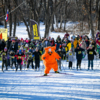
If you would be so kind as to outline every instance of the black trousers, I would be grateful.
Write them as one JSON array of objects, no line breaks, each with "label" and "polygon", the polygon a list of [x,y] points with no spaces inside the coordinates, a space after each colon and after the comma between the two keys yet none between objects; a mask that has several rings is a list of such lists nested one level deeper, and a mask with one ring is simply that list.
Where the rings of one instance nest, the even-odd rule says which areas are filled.
[{"label": "black trousers", "polygon": [[7,69],[7,60],[2,60],[2,72],[5,65],[6,67],[6,71]]},{"label": "black trousers", "polygon": [[22,65],[21,64],[22,60],[21,59],[17,59],[16,72],[18,70],[18,66],[20,66],[20,70],[22,70]]},{"label": "black trousers", "polygon": [[81,60],[77,60],[77,70],[79,65],[80,68],[81,66]]},{"label": "black trousers", "polygon": [[65,61],[66,57],[66,52],[63,52],[63,57],[62,57]]},{"label": "black trousers", "polygon": [[22,70],[22,66],[21,63],[17,63],[16,70],[17,71],[18,70],[18,66],[20,66],[20,70]]},{"label": "black trousers", "polygon": [[69,61],[69,68],[72,67],[72,63],[73,62]]},{"label": "black trousers", "polygon": [[16,67],[16,59],[11,59],[11,69],[14,63],[15,67]]},{"label": "black trousers", "polygon": [[36,60],[35,63],[35,69],[40,68],[40,60]]},{"label": "black trousers", "polygon": [[30,62],[32,66],[32,69],[34,69],[33,60],[32,58],[32,60],[28,60],[27,68],[29,68]]}]

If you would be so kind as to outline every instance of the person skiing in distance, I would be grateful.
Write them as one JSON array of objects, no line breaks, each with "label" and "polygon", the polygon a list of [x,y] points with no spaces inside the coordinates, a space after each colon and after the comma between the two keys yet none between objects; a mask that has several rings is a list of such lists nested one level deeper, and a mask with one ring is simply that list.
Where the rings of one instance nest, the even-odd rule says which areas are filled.
[{"label": "person skiing in distance", "polygon": [[93,48],[92,45],[89,45],[89,47],[87,51],[88,57],[88,71],[90,68],[90,64],[91,66],[92,71],[93,69],[93,65],[94,55],[96,55],[96,53]]},{"label": "person skiing in distance", "polygon": [[6,67],[6,70],[8,70],[7,65],[7,47],[5,47],[3,52],[1,53],[2,55],[2,70],[4,73],[3,69],[5,64]]},{"label": "person skiing in distance", "polygon": [[27,53],[28,55],[28,59],[27,70],[29,68],[30,62],[31,64],[32,69],[34,69],[33,60],[34,55],[33,57],[33,51],[31,47]]},{"label": "person skiing in distance", "polygon": [[22,49],[18,50],[17,54],[14,56],[17,58],[17,62],[16,71],[18,70],[18,66],[20,66],[20,71],[22,71],[22,63],[21,65],[23,58],[24,56],[25,58],[25,56],[22,50],[20,50]]},{"label": "person skiing in distance", "polygon": [[77,71],[78,69],[78,65],[81,70],[81,63],[83,56],[82,52],[85,51],[85,50],[79,47],[79,44],[76,49],[75,48],[77,62]]},{"label": "person skiing in distance", "polygon": [[57,61],[59,68],[60,72],[61,70],[61,59],[62,59],[63,55],[63,54],[60,48],[59,48],[57,52],[59,55],[60,57],[62,58],[58,60]]},{"label": "person skiing in distance", "polygon": [[41,54],[37,46],[34,53],[33,51],[33,54],[35,58],[35,71],[40,69],[40,58]]}]

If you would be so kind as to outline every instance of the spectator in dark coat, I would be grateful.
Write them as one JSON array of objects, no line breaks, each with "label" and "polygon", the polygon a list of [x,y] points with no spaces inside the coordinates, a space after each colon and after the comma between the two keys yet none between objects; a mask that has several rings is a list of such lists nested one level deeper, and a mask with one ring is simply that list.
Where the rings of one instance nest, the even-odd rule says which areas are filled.
[{"label": "spectator in dark coat", "polygon": [[12,40],[11,44],[10,45],[9,51],[11,51],[16,52],[15,41],[16,40]]},{"label": "spectator in dark coat", "polygon": [[2,39],[1,45],[1,49],[3,52],[6,45],[6,43],[4,39]]},{"label": "spectator in dark coat", "polygon": [[10,47],[12,40],[11,42],[11,38],[10,37],[7,41],[7,47],[8,51]]},{"label": "spectator in dark coat", "polygon": [[88,71],[90,67],[91,64],[91,68],[93,71],[93,65],[94,55],[96,55],[96,53],[93,48],[92,45],[90,45],[88,51],[87,49],[88,59]]},{"label": "spectator in dark coat", "polygon": [[60,47],[61,49],[61,41],[59,39],[58,42],[55,43],[56,49],[57,52]]},{"label": "spectator in dark coat", "polygon": [[50,41],[46,38],[45,37],[43,44],[42,43],[43,47],[46,47],[51,46]]},{"label": "spectator in dark coat", "polygon": [[15,52],[17,52],[18,48],[18,40],[15,40]]},{"label": "spectator in dark coat", "polygon": [[83,56],[82,51],[86,51],[78,46],[80,45],[78,45],[76,49],[75,48],[77,62],[77,71],[78,69],[78,65],[81,70],[81,63]]},{"label": "spectator in dark coat", "polygon": [[56,42],[60,41],[61,43],[61,39],[59,34],[56,40]]},{"label": "spectator in dark coat", "polygon": [[85,38],[86,48],[88,48],[90,43],[88,38],[87,37]]}]

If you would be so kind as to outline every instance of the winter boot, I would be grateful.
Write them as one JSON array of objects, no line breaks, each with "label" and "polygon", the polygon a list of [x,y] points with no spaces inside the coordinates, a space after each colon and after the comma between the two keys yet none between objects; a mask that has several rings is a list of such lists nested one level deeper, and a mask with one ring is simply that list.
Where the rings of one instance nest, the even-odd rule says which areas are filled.
[{"label": "winter boot", "polygon": [[81,69],[81,65],[79,65],[80,71]]},{"label": "winter boot", "polygon": [[47,76],[47,74],[44,74],[44,76]]},{"label": "winter boot", "polygon": [[88,69],[89,71],[89,66]]},{"label": "winter boot", "polygon": [[55,73],[60,73],[57,71],[55,71]]},{"label": "winter boot", "polygon": [[77,72],[78,70],[78,65],[77,67]]},{"label": "winter boot", "polygon": [[91,70],[93,70],[93,67],[91,67]]}]

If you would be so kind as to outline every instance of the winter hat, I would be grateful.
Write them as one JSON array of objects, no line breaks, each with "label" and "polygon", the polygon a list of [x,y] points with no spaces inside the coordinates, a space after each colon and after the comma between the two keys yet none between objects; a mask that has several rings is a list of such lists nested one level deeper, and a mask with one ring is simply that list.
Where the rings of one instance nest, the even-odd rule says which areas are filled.
[{"label": "winter hat", "polygon": [[13,40],[12,38],[12,42],[15,42],[14,38]]},{"label": "winter hat", "polygon": [[23,53],[22,52],[21,48],[19,51],[19,54]]},{"label": "winter hat", "polygon": [[25,47],[28,47],[28,44],[25,44]]},{"label": "winter hat", "polygon": [[4,51],[7,51],[7,47],[6,48],[5,46]]},{"label": "winter hat", "polygon": [[23,40],[23,38],[20,39]]},{"label": "winter hat", "polygon": [[91,43],[89,46],[90,47],[92,47]]},{"label": "winter hat", "polygon": [[58,50],[61,51],[60,47]]},{"label": "winter hat", "polygon": [[26,40],[26,44],[27,43],[30,41]]},{"label": "winter hat", "polygon": [[32,49],[29,49],[29,52],[32,52]]},{"label": "winter hat", "polygon": [[20,50],[23,50],[23,47],[21,45]]}]

